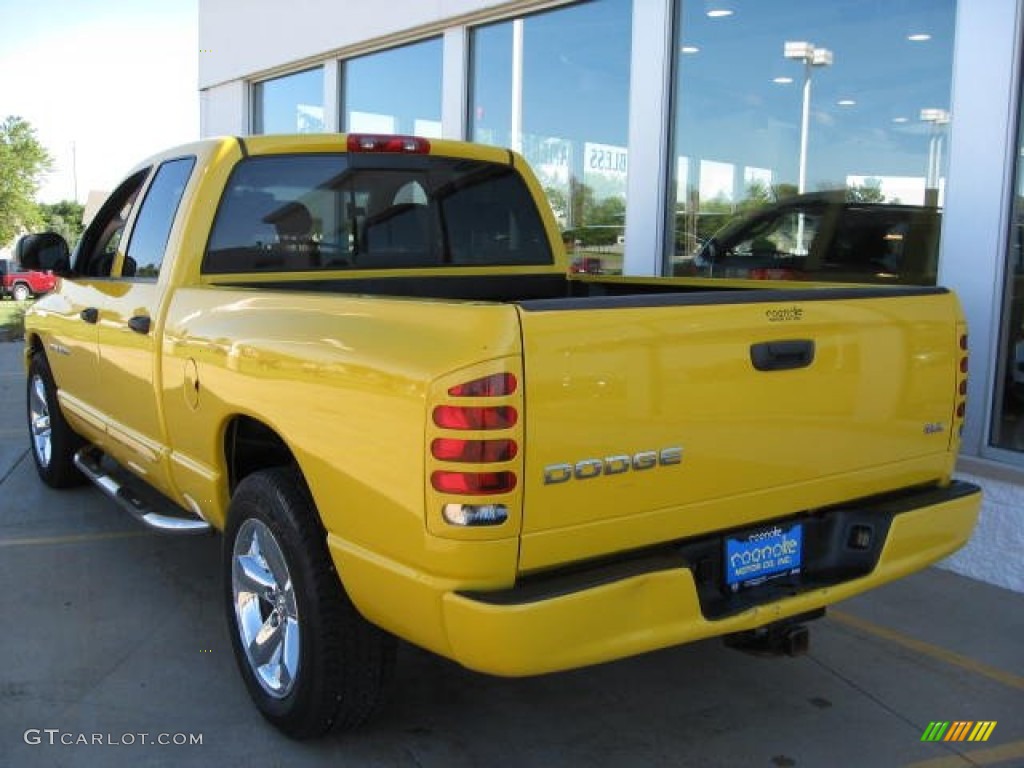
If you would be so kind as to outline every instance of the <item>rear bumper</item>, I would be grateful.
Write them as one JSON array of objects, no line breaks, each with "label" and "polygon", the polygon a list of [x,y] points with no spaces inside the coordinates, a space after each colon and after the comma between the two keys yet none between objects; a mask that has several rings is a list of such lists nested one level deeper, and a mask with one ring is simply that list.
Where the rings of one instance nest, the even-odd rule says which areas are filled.
[{"label": "rear bumper", "polygon": [[[830,605],[928,566],[963,546],[970,536],[980,511],[981,491],[976,487],[958,482],[945,489],[932,489],[902,499],[898,509],[881,509],[892,501],[880,502],[878,512],[891,520],[871,572],[821,587],[810,582],[737,611],[718,611],[714,619],[707,618],[706,586],[699,587],[694,568],[684,558],[665,549],[654,555],[574,571],[570,579],[563,575],[528,578],[514,588],[497,592],[466,593],[450,589],[432,594],[421,577],[408,587],[424,599],[439,598],[435,627],[440,633],[428,638],[419,631],[406,633],[408,619],[397,623],[354,591],[353,600],[373,620],[474,670],[505,676],[523,676],[585,666],[696,640],[751,629]],[[355,575],[362,568],[350,560],[339,567],[348,590],[353,593],[347,571]],[[390,585],[398,587],[392,571]]]}]

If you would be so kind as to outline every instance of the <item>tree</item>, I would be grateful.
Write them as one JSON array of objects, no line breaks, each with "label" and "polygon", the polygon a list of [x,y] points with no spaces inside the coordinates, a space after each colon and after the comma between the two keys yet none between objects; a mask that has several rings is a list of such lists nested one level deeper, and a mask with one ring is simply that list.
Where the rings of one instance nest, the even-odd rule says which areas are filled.
[{"label": "tree", "polygon": [[84,210],[84,206],[75,201],[66,200],[53,204],[40,204],[39,209],[45,230],[58,233],[72,246],[77,242],[84,228],[82,222]]},{"label": "tree", "polygon": [[587,215],[592,210],[594,203],[594,192],[590,186],[582,182],[575,176],[571,176],[569,182],[570,193],[569,206],[569,226],[576,228],[584,226],[588,223]]},{"label": "tree", "polygon": [[560,224],[564,224],[567,219],[569,210],[568,203],[565,193],[561,190],[552,186],[547,186],[543,190],[555,217]]},{"label": "tree", "polygon": [[761,208],[767,205],[772,204],[775,200],[774,193],[771,187],[763,181],[755,179],[749,183],[746,192],[746,197],[737,204],[736,209],[737,213],[747,213]]},{"label": "tree", "polygon": [[35,200],[41,176],[52,167],[52,158],[36,137],[34,128],[25,120],[16,116],[8,116],[0,125],[0,244],[7,244],[23,230],[30,230],[42,223]]},{"label": "tree", "polygon": [[881,188],[881,180],[876,178],[866,179],[864,185],[855,185],[847,187],[846,192],[846,201],[854,203],[885,203],[885,195]]},{"label": "tree", "polygon": [[790,183],[779,183],[774,185],[772,189],[775,200],[780,201],[798,194],[798,186]]},{"label": "tree", "polygon": [[598,201],[591,201],[591,207],[586,213],[586,224],[590,226],[603,225],[614,225],[623,226],[625,218],[625,200],[616,196],[610,196]]}]

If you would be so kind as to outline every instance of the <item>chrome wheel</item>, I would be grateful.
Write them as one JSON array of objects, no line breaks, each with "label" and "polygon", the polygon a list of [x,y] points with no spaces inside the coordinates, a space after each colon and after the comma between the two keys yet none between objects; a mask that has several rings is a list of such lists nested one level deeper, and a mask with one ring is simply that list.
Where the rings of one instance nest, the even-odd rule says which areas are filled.
[{"label": "chrome wheel", "polygon": [[45,383],[40,375],[36,374],[31,379],[29,401],[29,413],[30,429],[33,447],[38,463],[44,468],[49,467],[52,457],[52,434],[50,410],[47,400]]},{"label": "chrome wheel", "polygon": [[300,656],[300,625],[293,583],[280,545],[268,526],[258,519],[250,518],[242,523],[234,543],[232,561],[232,591],[238,631],[248,664],[263,689],[271,696],[278,699],[286,697],[293,689],[299,672]]}]

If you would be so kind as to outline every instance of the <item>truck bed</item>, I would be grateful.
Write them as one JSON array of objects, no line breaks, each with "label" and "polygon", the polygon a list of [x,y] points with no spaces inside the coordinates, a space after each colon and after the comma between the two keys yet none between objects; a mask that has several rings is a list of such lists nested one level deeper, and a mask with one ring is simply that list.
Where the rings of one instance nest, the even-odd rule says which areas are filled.
[{"label": "truck bed", "polygon": [[[663,296],[667,298],[652,304],[706,304],[763,302],[927,295],[948,292],[943,287],[891,286],[821,286],[750,281],[695,278],[644,278],[601,276],[574,276],[547,272],[538,274],[468,275],[400,275],[377,277],[331,278],[245,281],[229,279],[218,280],[216,284],[260,289],[383,296],[411,298],[527,304],[529,309],[542,310],[600,305],[595,299],[619,298],[609,306],[652,306],[651,296]],[[571,300],[591,300],[580,305]]]}]

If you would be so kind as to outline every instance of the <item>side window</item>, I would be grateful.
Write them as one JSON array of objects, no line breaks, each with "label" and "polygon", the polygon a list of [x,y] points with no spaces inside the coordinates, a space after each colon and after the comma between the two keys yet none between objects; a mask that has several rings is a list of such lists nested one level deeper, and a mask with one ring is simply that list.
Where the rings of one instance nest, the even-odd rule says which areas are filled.
[{"label": "side window", "polygon": [[159,274],[170,232],[187,183],[195,163],[195,157],[186,157],[165,162],[160,167],[143,201],[133,229],[122,269],[122,276],[155,279]]},{"label": "side window", "polygon": [[733,255],[767,259],[784,259],[805,256],[810,252],[820,224],[820,216],[817,212],[797,211],[790,211],[769,220],[731,248]]},{"label": "side window", "polygon": [[75,271],[83,276],[96,277],[108,277],[111,273],[115,257],[123,231],[138,195],[151,169],[145,169],[134,174],[119,185],[101,207],[83,234],[76,253],[74,264]]}]

